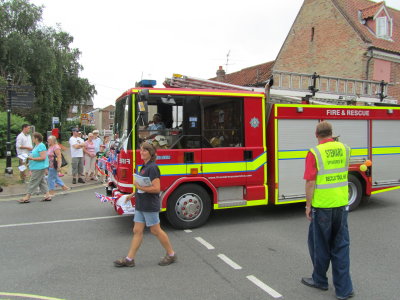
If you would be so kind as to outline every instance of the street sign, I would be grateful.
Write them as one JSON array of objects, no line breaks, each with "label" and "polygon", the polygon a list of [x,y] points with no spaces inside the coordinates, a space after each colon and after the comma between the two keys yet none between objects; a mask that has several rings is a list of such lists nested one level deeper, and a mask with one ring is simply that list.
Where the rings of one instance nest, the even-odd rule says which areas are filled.
[{"label": "street sign", "polygon": [[15,107],[24,108],[32,108],[35,100],[34,89],[32,86],[13,86],[11,90],[11,108],[17,108]]},{"label": "street sign", "polygon": [[52,117],[52,123],[55,124],[59,124],[59,117]]},{"label": "street sign", "polygon": [[80,113],[81,125],[89,125],[90,123],[89,119],[89,115],[85,113],[81,114]]}]

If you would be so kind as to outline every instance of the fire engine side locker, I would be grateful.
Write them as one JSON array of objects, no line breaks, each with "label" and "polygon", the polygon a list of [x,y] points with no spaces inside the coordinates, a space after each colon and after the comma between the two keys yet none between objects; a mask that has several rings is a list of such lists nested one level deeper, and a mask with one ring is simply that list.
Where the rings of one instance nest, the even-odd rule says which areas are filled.
[{"label": "fire engine side locker", "polygon": [[268,125],[274,128],[275,141],[270,150],[275,151],[273,156],[275,167],[274,173],[275,181],[275,204],[281,204],[305,201],[303,176],[306,156],[309,148],[315,146],[317,142],[314,134],[317,123],[321,120],[328,120],[333,126],[333,136],[339,136],[339,140],[352,148],[350,164],[359,163],[372,158],[373,193],[400,188],[400,135],[400,109],[378,107],[342,106],[274,104]]},{"label": "fire engine side locker", "polygon": [[[352,150],[351,155],[351,162],[357,161],[359,162],[368,159],[370,152],[369,148],[370,140],[369,121],[359,117],[344,117],[336,119],[336,114],[331,115],[332,107],[327,106],[309,105],[275,105],[275,131],[276,137],[275,154],[277,167],[275,171],[277,182],[277,189],[275,199],[275,204],[282,204],[300,202],[305,201],[304,180],[305,159],[309,149],[317,144],[317,140],[315,136],[315,130],[316,126],[320,120],[328,120],[333,126],[333,136],[337,136],[341,142],[346,143]],[[345,111],[356,108],[347,106]],[[335,110],[343,108],[335,106]],[[356,109],[361,110],[358,106]]]},{"label": "fire engine side locker", "polygon": [[387,188],[392,189],[394,185],[399,189],[400,179],[400,120],[372,120],[372,127],[373,136],[372,143],[372,157],[373,163],[372,184],[373,194],[385,191]]}]

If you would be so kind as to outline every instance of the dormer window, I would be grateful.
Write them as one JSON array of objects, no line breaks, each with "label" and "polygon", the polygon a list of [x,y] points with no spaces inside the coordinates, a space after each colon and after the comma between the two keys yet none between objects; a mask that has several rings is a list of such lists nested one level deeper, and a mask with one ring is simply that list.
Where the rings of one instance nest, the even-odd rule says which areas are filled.
[{"label": "dormer window", "polygon": [[390,31],[388,19],[385,15],[384,17],[378,17],[376,20],[376,33],[377,37],[382,38],[390,38]]}]

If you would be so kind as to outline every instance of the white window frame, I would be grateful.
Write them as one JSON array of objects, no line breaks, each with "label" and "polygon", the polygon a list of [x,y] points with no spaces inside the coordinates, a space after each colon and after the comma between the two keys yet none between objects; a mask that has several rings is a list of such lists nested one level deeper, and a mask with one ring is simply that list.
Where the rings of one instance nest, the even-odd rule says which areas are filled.
[{"label": "white window frame", "polygon": [[115,124],[111,123],[109,125],[109,130],[113,130],[114,125]]},{"label": "white window frame", "polygon": [[376,35],[379,37],[387,37],[388,35],[388,21],[386,16],[382,17],[378,17],[376,20]]},{"label": "white window frame", "polygon": [[109,111],[109,119],[114,119],[115,115],[115,111]]}]

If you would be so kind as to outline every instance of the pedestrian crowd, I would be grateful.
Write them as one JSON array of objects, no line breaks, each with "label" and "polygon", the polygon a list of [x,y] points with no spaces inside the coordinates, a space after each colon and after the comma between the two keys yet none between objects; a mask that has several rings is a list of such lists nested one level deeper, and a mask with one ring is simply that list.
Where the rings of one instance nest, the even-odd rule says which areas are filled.
[{"label": "pedestrian crowd", "polygon": [[[20,203],[29,203],[32,194],[39,189],[43,196],[42,201],[51,201],[56,192],[56,186],[60,186],[64,192],[70,189],[63,181],[60,177],[64,176],[61,169],[67,164],[62,151],[67,149],[63,145],[58,143],[56,136],[50,134],[47,138],[47,148],[44,141],[43,135],[37,132],[30,134],[31,127],[27,124],[23,124],[21,133],[16,137],[16,150],[19,160],[20,180],[27,184],[27,191],[24,197],[17,201]],[[107,151],[110,145],[109,138],[105,136],[104,141],[99,137],[99,131],[95,130],[89,134],[86,142],[82,137],[82,135],[78,128],[73,128],[71,137],[69,141],[71,154],[72,184],[80,183],[84,183],[89,180],[99,180],[99,173],[97,163],[99,158],[107,157]],[[104,182],[106,179],[106,168],[105,164],[100,167],[101,178]]]}]

